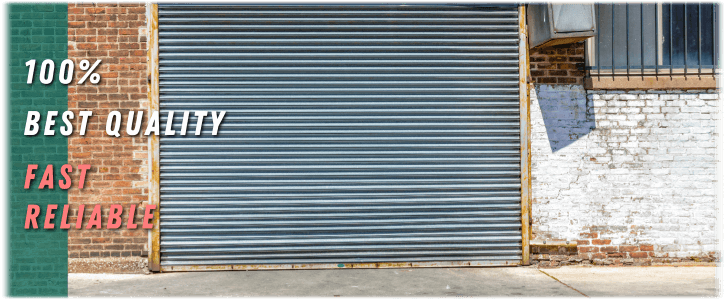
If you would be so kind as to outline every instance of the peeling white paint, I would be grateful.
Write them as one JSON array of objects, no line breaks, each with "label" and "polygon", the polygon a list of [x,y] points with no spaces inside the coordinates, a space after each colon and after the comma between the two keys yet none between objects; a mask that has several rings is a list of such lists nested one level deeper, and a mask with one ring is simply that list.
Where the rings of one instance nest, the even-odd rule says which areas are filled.
[{"label": "peeling white paint", "polygon": [[613,245],[654,244],[657,255],[674,257],[699,256],[716,250],[716,123],[718,116],[718,91],[585,91],[581,85],[539,85],[531,91],[532,157],[532,198],[533,238],[545,240],[582,240],[581,233],[598,232],[601,239],[610,239]]}]

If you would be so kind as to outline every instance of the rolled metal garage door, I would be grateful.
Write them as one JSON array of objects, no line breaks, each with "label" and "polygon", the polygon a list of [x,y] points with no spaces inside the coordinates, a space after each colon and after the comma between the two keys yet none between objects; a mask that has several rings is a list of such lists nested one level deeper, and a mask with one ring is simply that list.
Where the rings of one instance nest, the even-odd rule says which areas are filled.
[{"label": "rolled metal garage door", "polygon": [[[400,263],[444,265],[517,264],[522,258],[520,187],[520,129],[518,55],[518,13],[516,5],[478,6],[391,5],[327,6],[181,5],[159,4],[159,100],[162,116],[173,110],[180,125],[182,111],[227,111],[226,117],[217,137],[211,135],[211,121],[201,136],[160,136],[160,249],[162,270],[173,270],[175,266]],[[190,122],[189,132],[195,130],[195,122]]]}]

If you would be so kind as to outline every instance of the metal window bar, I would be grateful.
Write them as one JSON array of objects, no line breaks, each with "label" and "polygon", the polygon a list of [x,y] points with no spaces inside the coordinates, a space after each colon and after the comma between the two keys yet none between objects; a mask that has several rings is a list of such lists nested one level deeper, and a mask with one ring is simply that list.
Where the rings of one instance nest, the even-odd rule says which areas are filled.
[{"label": "metal window bar", "polygon": [[629,47],[630,41],[630,25],[629,14],[630,8],[626,3],[625,5],[625,10],[626,26],[625,47],[626,66],[627,66],[626,70],[627,76],[630,76],[630,51]]},{"label": "metal window bar", "polygon": [[[600,58],[601,54],[600,51],[596,51],[596,61],[598,74],[601,74],[600,63],[601,59]],[[595,4],[596,12],[596,21],[594,22],[599,22],[600,18],[600,6],[599,4]],[[597,30],[596,44],[596,48],[600,50],[600,41],[601,43],[600,34],[600,30]]]},{"label": "metal window bar", "polygon": [[688,74],[688,39],[687,41],[688,33],[688,6],[685,4],[683,4],[683,18],[684,22],[683,31],[684,32],[683,36],[683,40],[684,44],[683,43],[684,51],[684,74]]},{"label": "metal window bar", "polygon": [[640,1],[640,75],[645,74],[645,35],[643,32],[643,27],[645,27],[645,24],[643,20],[643,1]]},{"label": "metal window bar", "polygon": [[701,26],[702,28],[701,21],[701,5],[699,2],[698,7],[698,39],[699,37],[698,44],[698,73],[700,74],[702,71],[702,58],[701,60],[702,51],[701,47],[702,41]]},{"label": "metal window bar", "polygon": [[[596,20],[599,28],[610,28],[610,45],[601,42],[603,35],[598,31],[593,44],[587,51],[595,51],[592,57],[595,61],[589,61],[587,70],[590,77],[604,76],[631,76],[636,74],[641,75],[669,76],[688,75],[711,75],[716,76],[718,72],[718,24],[717,15],[718,5],[714,3],[710,7],[711,35],[705,27],[709,13],[703,13],[710,8],[699,4],[618,4],[625,5],[625,39],[623,44],[619,43],[620,39],[615,37],[622,35],[616,33],[616,22],[622,22],[621,9],[615,10],[615,4],[596,4]],[[638,26],[636,22],[630,22],[630,11],[635,5],[640,5],[640,30],[632,26]],[[697,47],[698,57],[693,57],[689,62],[689,36],[698,43]],[[645,13],[649,5],[653,5],[654,12],[652,24],[646,24]],[[610,17],[601,18],[600,12],[603,8],[607,9],[610,5]],[[619,55],[625,55],[625,65],[618,65],[615,58]],[[610,50],[610,60],[603,59],[603,50]],[[648,47],[645,42],[652,33],[653,47]],[[683,55],[683,65],[675,61],[674,56]],[[639,48],[630,42],[632,37],[633,43],[640,43],[640,53],[631,53]],[[704,55],[711,56],[713,62],[704,61]],[[636,55],[640,55],[640,66],[635,61]],[[693,24],[689,24],[689,10],[694,12],[690,19]],[[682,5],[683,13],[673,11],[680,9]],[[653,64],[649,63],[652,54]],[[631,36],[640,34],[638,38]],[[695,48],[690,53],[695,54]],[[679,34],[683,34],[682,40]],[[709,42],[712,47],[708,48]]]},{"label": "metal window bar", "polygon": [[670,45],[669,48],[669,60],[670,74],[668,75],[672,76],[673,74],[673,35],[674,37],[673,30],[673,5],[671,2],[669,5],[669,18],[668,22],[669,26],[669,35],[668,37]]},{"label": "metal window bar", "polygon": [[658,74],[659,56],[659,50],[663,51],[662,50],[662,47],[658,47],[659,43],[658,24],[658,16],[659,18],[658,9],[658,4],[655,4],[654,9],[653,21],[654,33],[653,35],[654,39],[654,46],[655,50],[654,57],[654,64],[655,74]]}]

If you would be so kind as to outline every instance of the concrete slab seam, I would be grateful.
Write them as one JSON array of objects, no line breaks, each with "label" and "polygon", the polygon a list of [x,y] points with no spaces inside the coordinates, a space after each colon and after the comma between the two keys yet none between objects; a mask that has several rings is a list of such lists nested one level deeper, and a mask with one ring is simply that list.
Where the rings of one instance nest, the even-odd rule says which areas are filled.
[{"label": "concrete slab seam", "polygon": [[585,294],[571,286],[561,281],[555,277],[545,272],[538,268],[537,269],[538,271],[544,274],[558,282],[571,289],[584,296],[589,298],[589,296]]}]

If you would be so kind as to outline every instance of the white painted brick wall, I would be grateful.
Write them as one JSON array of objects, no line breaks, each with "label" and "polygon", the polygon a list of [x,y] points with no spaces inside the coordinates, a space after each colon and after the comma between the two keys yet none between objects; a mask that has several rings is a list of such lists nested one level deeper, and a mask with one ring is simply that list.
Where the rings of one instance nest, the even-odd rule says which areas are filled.
[{"label": "white painted brick wall", "polygon": [[598,232],[601,239],[610,239],[613,245],[655,245],[655,256],[684,257],[705,255],[716,250],[716,125],[719,96],[716,91],[586,91],[579,85],[538,85],[531,93],[532,151],[532,227],[535,240],[582,240],[580,233]]}]

